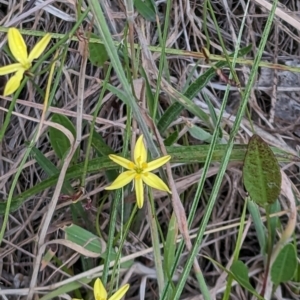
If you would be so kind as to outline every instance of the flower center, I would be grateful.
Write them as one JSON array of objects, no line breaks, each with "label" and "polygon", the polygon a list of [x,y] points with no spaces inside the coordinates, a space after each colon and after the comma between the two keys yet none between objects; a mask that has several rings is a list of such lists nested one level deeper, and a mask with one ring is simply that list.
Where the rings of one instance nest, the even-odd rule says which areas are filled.
[{"label": "flower center", "polygon": [[26,70],[30,69],[31,68],[31,64],[28,60],[27,62],[23,64],[23,68]]},{"label": "flower center", "polygon": [[142,174],[147,167],[148,166],[147,162],[140,163],[140,160],[138,164],[139,165],[135,165],[134,170],[135,170],[137,174]]},{"label": "flower center", "polygon": [[135,170],[137,174],[142,174],[143,170],[143,168],[135,167]]}]

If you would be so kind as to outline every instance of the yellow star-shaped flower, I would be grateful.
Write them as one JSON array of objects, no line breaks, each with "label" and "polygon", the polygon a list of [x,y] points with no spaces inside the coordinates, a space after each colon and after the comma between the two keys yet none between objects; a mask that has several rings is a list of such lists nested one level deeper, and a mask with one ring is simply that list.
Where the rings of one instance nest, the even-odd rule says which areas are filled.
[{"label": "yellow star-shaped flower", "polygon": [[[107,298],[107,292],[102,282],[99,278],[97,278],[94,284],[94,296],[95,300],[120,300],[125,294],[131,285],[127,284],[123,286],[119,289],[108,299]],[[80,299],[73,298],[73,300],[78,300]]]},{"label": "yellow star-shaped flower", "polygon": [[127,169],[129,171],[125,171],[119,175],[116,179],[110,186],[106,187],[106,190],[112,190],[122,188],[133,180],[134,180],[134,183],[138,208],[142,208],[144,201],[144,191],[143,182],[153,188],[171,193],[171,192],[165,183],[156,175],[150,172],[160,167],[169,161],[171,157],[170,155],[164,156],[148,163],[147,160],[147,151],[144,144],[143,139],[143,134],[138,139],[134,151],[134,162],[122,157],[115,155],[109,155],[109,158],[121,166]]},{"label": "yellow star-shaped flower", "polygon": [[8,44],[11,51],[14,57],[18,63],[14,63],[4,67],[0,67],[0,75],[4,75],[16,72],[8,81],[5,87],[3,96],[7,96],[15,92],[18,88],[25,72],[31,68],[33,60],[38,58],[46,48],[49,43],[51,39],[51,35],[47,33],[34,47],[28,56],[26,44],[24,40],[18,29],[14,28],[9,28],[8,33]]},{"label": "yellow star-shaped flower", "polygon": [[[97,278],[94,285],[94,296],[95,300],[107,300],[107,292],[105,288],[102,283],[102,281],[98,278]],[[108,300],[120,300],[125,294],[129,288],[129,284],[126,284],[116,291]]]}]

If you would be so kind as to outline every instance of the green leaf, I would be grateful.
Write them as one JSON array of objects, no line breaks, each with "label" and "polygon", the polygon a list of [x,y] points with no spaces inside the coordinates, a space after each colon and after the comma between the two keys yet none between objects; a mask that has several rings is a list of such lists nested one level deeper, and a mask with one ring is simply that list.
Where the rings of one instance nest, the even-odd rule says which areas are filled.
[{"label": "green leaf", "polygon": [[160,119],[157,124],[157,127],[159,131],[161,134],[166,131],[169,126],[179,115],[183,109],[184,108],[180,103],[176,102],[169,106]]},{"label": "green leaf", "polygon": [[[218,61],[214,66],[209,69],[203,74],[196,79],[187,89],[184,93],[185,97],[191,100],[205,87],[212,78],[216,75],[215,68],[222,68],[228,64],[224,61]],[[184,107],[181,103],[175,102],[166,110],[164,114],[159,121],[157,125],[159,131],[162,133],[166,130],[173,121],[177,119],[178,116]],[[250,45],[241,49],[240,50],[238,56],[240,57],[245,55],[252,50]],[[205,118],[205,114],[199,114],[198,117],[207,123],[207,118]],[[229,56],[232,57],[232,55]],[[185,108],[188,109],[188,107]]]},{"label": "green leaf", "polygon": [[129,105],[128,100],[125,93],[121,89],[114,86],[110,84],[107,84],[106,86],[108,90],[118,97],[120,99],[126,104]]},{"label": "green leaf", "polygon": [[281,184],[281,175],[279,166],[276,158],[268,144],[261,138],[257,135],[253,135],[250,140],[248,145],[248,149],[245,157],[243,171],[243,178],[245,187],[253,201],[257,203],[258,205],[263,206],[274,203],[280,194]]},{"label": "green leaf", "polygon": [[79,280],[72,282],[71,282],[56,289],[48,293],[39,300],[46,300],[57,299],[61,295],[68,293],[77,289],[81,287],[82,285],[90,283],[92,280],[93,279],[89,276],[86,278],[81,278],[79,282]]},{"label": "green leaf", "polygon": [[208,256],[202,255],[202,256],[210,261],[236,280],[239,284],[250,292],[260,300],[264,300],[264,298],[258,294],[251,284],[250,283],[248,274],[248,270],[246,266],[243,262],[239,261],[234,261],[232,265],[230,270],[229,270],[224,267],[219,263]]},{"label": "green leaf", "polygon": [[256,294],[256,291],[251,284],[249,280],[248,271],[248,269],[246,265],[241,261],[238,260],[233,262],[231,267],[230,269],[236,281],[242,286],[253,293],[254,294]]},{"label": "green leaf", "polygon": [[178,130],[175,130],[174,132],[167,137],[164,141],[164,145],[166,146],[170,146],[174,144],[177,140],[179,135]]},{"label": "green leaf", "polygon": [[99,156],[107,156],[110,154],[115,154],[115,153],[112,148],[109,147],[103,139],[101,135],[94,130],[93,129],[92,145],[97,152],[98,152]]},{"label": "green leaf", "polygon": [[[279,217],[277,216],[273,216],[275,217],[270,218],[270,232],[269,232],[271,240],[271,245],[274,245],[275,239],[277,234],[278,224]],[[278,200],[278,198],[270,207],[269,213],[270,215],[275,214],[281,211],[281,206]]]},{"label": "green leaf", "polygon": [[[297,266],[295,274],[293,280],[294,281],[298,283],[300,282],[300,263],[297,263]],[[298,284],[299,288],[298,288],[299,290],[299,295],[300,293],[300,287]]]},{"label": "green leaf", "polygon": [[[73,202],[70,206],[71,211],[72,215],[72,219],[75,224],[81,222],[79,223],[85,227],[85,228],[91,232],[92,232],[95,230],[93,220],[90,219],[87,210],[83,208],[84,203],[80,201],[81,202]],[[84,200],[87,201],[89,200]]]},{"label": "green leaf", "polygon": [[147,106],[149,109],[150,115],[153,115],[154,109],[154,96],[153,94],[151,85],[149,81],[146,73],[144,69],[145,68],[140,67],[140,72],[145,83],[145,89],[147,102]]},{"label": "green leaf", "polygon": [[[89,42],[89,59],[91,63],[95,66],[100,67],[102,67],[104,64],[109,58],[105,47],[104,44],[100,43],[97,43]],[[91,38],[95,38],[100,39],[98,38],[100,37],[95,34],[91,33]]]},{"label": "green leaf", "polygon": [[[37,162],[39,164],[49,177],[55,175],[59,174],[59,169],[46,157],[44,155],[40,150],[35,147],[34,146],[31,150],[33,154],[33,156]],[[72,186],[69,181],[65,180],[63,185],[62,188],[62,192],[65,194],[71,195],[74,194],[74,190]]]},{"label": "green leaf", "polygon": [[105,248],[105,242],[100,239],[99,237],[88,231],[76,225],[73,224],[69,226],[65,226],[63,229],[65,232],[65,239],[83,247],[89,251],[99,254],[99,255],[104,253],[106,249],[102,249]]},{"label": "green leaf", "polygon": [[[92,145],[96,150],[98,152],[99,156],[107,156],[110,154],[114,154],[114,152],[106,143],[103,139],[101,135],[94,130],[92,140]],[[108,180],[108,182],[112,182],[116,179],[119,174],[117,170],[107,170],[106,169],[105,174]]]},{"label": "green leaf", "polygon": [[32,147],[31,151],[33,155],[33,157],[46,173],[49,176],[51,176],[59,173],[59,171],[57,167],[46,157],[44,155],[40,150],[35,147]]},{"label": "green leaf", "polygon": [[[211,119],[212,121],[212,123],[215,127],[217,124],[217,115],[214,107],[210,100],[209,96],[206,93],[202,92],[203,98],[204,98],[210,112]],[[219,137],[222,138],[223,136],[222,128],[221,127],[217,130],[219,130]]]},{"label": "green leaf", "polygon": [[283,247],[278,255],[275,260],[271,268],[271,278],[272,282],[276,285],[278,285],[281,283],[286,282],[290,280],[294,277],[297,267],[297,255],[295,247],[291,244],[288,244]]},{"label": "green leaf", "polygon": [[200,127],[196,125],[192,124],[189,124],[188,126],[188,130],[192,137],[193,136],[195,139],[209,143],[211,142],[212,136],[212,135]]},{"label": "green leaf", "polygon": [[[63,159],[66,154],[69,150],[71,145],[69,140],[65,135],[64,133],[57,129],[52,127],[49,127],[49,136],[51,145],[55,152],[57,156],[61,159]],[[74,138],[76,137],[76,132],[75,128],[73,124],[66,116],[58,114],[53,114],[53,115],[51,119],[52,122],[57,123],[61,125],[67,129],[73,134]],[[79,156],[79,147],[75,154],[72,160],[72,161],[76,161],[78,156]]]},{"label": "green leaf", "polygon": [[[178,227],[175,215],[173,213],[170,220],[168,227],[167,237],[165,243],[164,252],[164,256],[163,265],[164,275],[166,279],[172,281],[172,277],[171,275],[174,264],[176,264],[174,260],[175,258],[176,247],[176,243],[178,235]],[[170,284],[169,291],[169,295],[172,295],[173,291],[172,287]]]},{"label": "green leaf", "polygon": [[151,22],[155,22],[156,20],[156,6],[153,0],[134,0],[134,5],[137,11],[147,20]]},{"label": "green leaf", "polygon": [[165,244],[166,245],[164,253],[164,262],[163,260],[164,268],[164,272],[169,275],[169,271],[171,274],[171,271],[174,265],[174,261],[176,248],[176,243],[178,235],[178,227],[175,215],[173,213],[169,222],[167,236]]},{"label": "green leaf", "polygon": [[267,231],[262,220],[262,217],[261,217],[258,205],[254,202],[252,201],[248,201],[248,205],[247,207],[250,213],[253,220],[254,226],[255,226],[256,236],[258,240],[260,247],[261,252],[263,255],[266,254],[266,248],[267,240],[266,231]]},{"label": "green leaf", "polygon": [[[112,248],[110,252],[110,253],[109,261],[115,261],[116,259],[120,259],[120,257],[118,253],[115,249],[116,248]],[[133,259],[122,262],[121,261],[120,266],[121,268],[128,269],[135,263],[134,259]],[[105,251],[102,255],[103,260],[107,260],[107,251]]]}]

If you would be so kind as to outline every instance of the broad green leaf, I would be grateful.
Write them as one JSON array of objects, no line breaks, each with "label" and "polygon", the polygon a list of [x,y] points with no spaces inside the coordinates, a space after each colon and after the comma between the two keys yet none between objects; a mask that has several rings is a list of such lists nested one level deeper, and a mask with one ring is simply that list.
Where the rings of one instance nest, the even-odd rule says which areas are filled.
[{"label": "broad green leaf", "polygon": [[89,251],[99,254],[103,254],[105,251],[105,242],[100,239],[99,237],[88,231],[76,225],[73,224],[69,226],[65,226],[63,229],[65,232],[65,239],[83,247]]},{"label": "broad green leaf", "polygon": [[230,269],[235,279],[240,285],[244,287],[248,290],[252,292],[254,295],[256,292],[256,291],[251,284],[249,280],[248,269],[246,265],[241,261],[238,260],[233,262],[231,267]]},{"label": "broad green leaf", "polygon": [[134,0],[134,5],[137,11],[147,20],[151,22],[155,22],[156,20],[156,6],[153,0]]},{"label": "broad green leaf", "polygon": [[286,244],[281,250],[271,267],[271,278],[272,282],[276,285],[278,285],[281,283],[286,282],[290,280],[294,277],[297,267],[297,254],[294,245],[290,244]]},{"label": "broad green leaf", "polygon": [[177,141],[179,135],[178,130],[175,130],[174,132],[167,137],[164,141],[165,146],[170,146]]},{"label": "broad green leaf", "polygon": [[256,134],[251,137],[248,145],[248,149],[245,157],[243,171],[243,177],[245,188],[254,202],[261,206],[265,206],[274,203],[280,194],[281,184],[281,175],[279,166],[276,158],[271,149],[265,141]]},{"label": "broad green leaf", "polygon": [[200,127],[196,125],[192,124],[188,124],[188,130],[192,137],[196,138],[195,139],[209,143],[211,142],[212,136],[212,135]]},{"label": "broad green leaf", "polygon": [[[89,42],[89,59],[91,63],[95,66],[100,67],[102,67],[104,64],[109,58],[105,47],[104,44],[100,43],[97,43]],[[95,34],[91,33],[91,38],[95,38],[99,39],[99,37]]]},{"label": "broad green leaf", "polygon": [[[300,282],[300,264],[298,261],[297,266],[297,267],[293,280],[294,281],[298,283]],[[299,287],[299,294],[300,292],[300,285]]]},{"label": "broad green leaf", "polygon": [[[64,133],[57,129],[52,127],[49,127],[49,136],[51,145],[55,152],[57,156],[61,159],[63,159],[70,147],[71,146],[69,140],[65,135]],[[76,132],[75,128],[73,124],[66,116],[58,114],[53,114],[52,118],[51,119],[52,122],[57,123],[61,125],[67,129],[72,133],[75,138],[76,136]],[[79,154],[79,147],[74,156],[72,160],[72,161],[76,161]]]}]

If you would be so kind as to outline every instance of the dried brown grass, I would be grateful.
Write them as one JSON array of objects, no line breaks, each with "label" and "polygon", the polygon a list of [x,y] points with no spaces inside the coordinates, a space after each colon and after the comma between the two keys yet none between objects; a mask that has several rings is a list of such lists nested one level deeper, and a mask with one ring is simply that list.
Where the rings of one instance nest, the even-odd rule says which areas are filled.
[{"label": "dried brown grass", "polygon": [[[53,189],[47,189],[43,193],[27,200],[18,211],[11,214],[0,253],[0,267],[1,289],[7,289],[28,287],[33,269],[41,267],[33,265],[37,250],[37,239],[40,231],[41,222]],[[243,199],[238,191],[241,187],[241,165],[232,165],[225,176],[210,222],[210,228],[225,228],[206,235],[201,252],[215,259],[225,267],[232,258],[237,236],[237,227],[227,228],[227,224],[238,222],[243,206]],[[0,150],[0,184],[1,198],[5,200],[28,141],[37,125],[31,118],[40,119],[43,100],[30,85],[22,92]],[[202,1],[176,1],[173,4],[171,23],[167,41],[167,47],[199,52],[202,46],[206,44],[206,38],[202,30],[203,10]],[[287,145],[296,152],[299,138],[275,119],[276,96],[276,71],[273,78],[270,78],[269,89],[266,93],[258,86],[254,89],[249,102],[249,110],[255,118],[255,125],[262,128],[268,140],[273,136],[273,144]],[[62,112],[74,121],[81,60],[78,42],[72,42],[69,47],[68,57],[59,89],[56,93],[56,105],[48,110]],[[35,12],[14,23],[15,19],[23,13],[26,3],[16,4],[10,3],[9,8],[3,1],[0,7],[6,17],[2,19],[1,25],[17,23],[19,28],[62,33],[68,33],[72,24],[41,10]],[[264,54],[264,60],[282,63],[299,57],[299,31],[277,17]],[[119,142],[112,133],[123,133],[126,117],[123,107],[114,95],[107,93],[103,101],[103,107],[96,123],[96,131],[105,137],[109,145],[119,151]],[[225,0],[212,2],[221,32],[228,51],[233,51],[245,5],[244,1],[229,1]],[[258,287],[261,281],[263,258],[260,254],[254,228],[249,224],[239,258],[251,265],[251,278]],[[255,55],[268,12],[252,0],[246,28],[242,40],[242,46],[252,44],[251,59]],[[139,262],[150,268],[153,267],[152,256],[144,257],[143,250],[151,246],[151,240],[148,226],[141,213],[138,225],[128,238],[125,254],[140,253]],[[91,121],[92,115],[100,90],[98,80],[104,78],[104,71],[88,64],[86,71],[84,98],[84,113],[83,120]],[[195,62],[193,58],[173,56],[168,56],[168,66],[171,76],[170,81],[176,89],[181,90],[185,85],[190,68]],[[103,2],[109,20],[112,33],[117,41],[121,41],[126,20],[123,2],[115,0]],[[199,256],[199,260],[209,287],[215,292],[216,298],[220,300],[226,277],[223,271]],[[45,178],[45,174],[32,158],[23,170],[18,183],[16,193],[26,190]],[[47,234],[47,240],[58,238],[62,235],[59,228],[72,222],[69,203],[58,205]],[[98,199],[103,197],[101,193],[105,179],[103,172],[87,178],[87,196],[91,198],[93,207],[87,214],[95,221]],[[67,274],[51,262],[37,277],[36,287],[50,286],[54,288]],[[158,42],[155,23],[148,22],[137,15],[136,24],[143,31],[137,33],[135,42],[139,43],[142,36],[147,43],[155,46]],[[197,216],[192,225],[192,232],[199,226],[212,186],[218,165],[213,165],[211,173],[206,182],[205,191],[200,202]],[[58,244],[55,249],[57,257],[75,272],[80,272],[77,262],[80,257],[64,246]],[[154,88],[160,53],[150,53],[142,62]],[[201,166],[195,164],[190,167],[182,166],[178,167],[175,176],[180,179],[187,177],[187,182],[197,182]],[[216,107],[218,107],[224,93],[224,84],[216,78],[205,89],[215,100]],[[171,206],[163,198],[158,198],[158,218],[163,229],[168,227],[167,221],[171,213]],[[54,164],[59,164],[50,145],[45,127],[37,146]],[[192,273],[181,299],[201,299]],[[209,17],[208,28],[211,45],[211,53],[222,54],[213,23]],[[51,4],[72,17],[76,13],[72,1],[60,2],[53,0]],[[188,185],[182,193],[183,204],[187,214],[196,188]],[[108,202],[101,210],[101,228],[104,234],[107,230],[110,206]],[[236,106],[241,97],[232,86],[230,106],[227,111],[234,116]],[[232,292],[231,299],[249,299],[252,297],[240,287],[236,285]],[[290,178],[298,185],[298,167],[292,163],[284,168]],[[155,299],[156,281],[151,279],[147,283],[145,299]],[[9,105],[9,101],[1,97],[0,102],[0,124],[4,120],[5,110]],[[137,274],[128,279],[134,290],[138,291],[141,278]],[[242,81],[247,81],[249,66],[239,66],[239,74]],[[282,286],[282,292],[287,298],[297,299],[288,286]],[[160,111],[163,111],[170,103],[169,97],[162,94]],[[39,87],[45,87],[48,74],[37,77]],[[238,139],[246,143],[249,136],[245,130],[241,129]],[[293,11],[297,10],[298,1],[288,1],[287,6]],[[209,67],[204,63],[193,75],[197,76]],[[2,51],[1,64],[5,66],[10,60]],[[111,76],[110,83],[118,87],[118,78]],[[196,103],[204,103],[200,93],[195,99]],[[27,37],[28,46],[34,44],[35,38]],[[161,0],[158,7],[161,12],[165,10],[165,5]],[[177,125],[184,131],[184,122],[180,118]],[[81,159],[85,154],[85,144],[83,140],[81,151]],[[132,291],[129,299],[139,299]],[[2,34],[1,40],[3,45],[6,34]],[[190,115],[183,111],[185,118],[190,119]],[[87,25],[83,24],[82,30],[87,30]],[[187,136],[191,143],[197,142]],[[15,299],[28,297],[19,295]],[[231,123],[230,118],[223,121]],[[299,234],[297,227],[296,240]],[[183,255],[182,264],[186,260]]]}]

